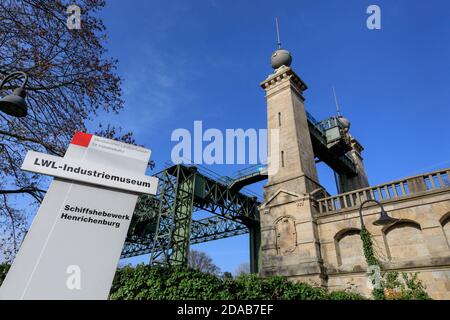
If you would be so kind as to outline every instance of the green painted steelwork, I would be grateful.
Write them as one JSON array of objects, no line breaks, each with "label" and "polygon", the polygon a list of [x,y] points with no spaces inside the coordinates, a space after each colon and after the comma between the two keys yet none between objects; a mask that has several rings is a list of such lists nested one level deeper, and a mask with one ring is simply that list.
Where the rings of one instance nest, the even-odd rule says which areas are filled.
[{"label": "green painted steelwork", "polygon": [[[157,195],[140,197],[125,245],[122,254],[122,258],[150,253],[150,264],[179,265],[187,265],[189,246],[193,244],[225,238],[250,232],[251,262],[253,272],[258,272],[260,245],[260,228],[258,207],[260,203],[256,198],[234,190],[212,177],[198,171],[197,166],[175,165],[164,170],[156,175],[160,180]],[[211,217],[193,221],[193,213],[200,210],[206,211],[214,215]]]}]

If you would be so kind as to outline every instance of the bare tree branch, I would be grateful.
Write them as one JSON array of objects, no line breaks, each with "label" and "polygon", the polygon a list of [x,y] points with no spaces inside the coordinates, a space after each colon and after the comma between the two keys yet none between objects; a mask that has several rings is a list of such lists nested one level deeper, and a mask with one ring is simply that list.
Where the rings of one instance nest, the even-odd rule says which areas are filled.
[{"label": "bare tree branch", "polygon": [[[33,208],[28,212],[14,208],[12,198],[28,193],[36,204],[42,201],[44,193],[43,183],[49,181],[36,174],[22,172],[20,167],[27,150],[42,151],[62,157],[75,131],[85,131],[88,121],[100,122],[96,118],[100,112],[117,113],[123,108],[121,78],[116,74],[117,61],[105,56],[106,50],[103,44],[106,38],[105,27],[98,14],[105,4],[105,0],[80,0],[76,3],[82,8],[82,28],[78,30],[69,30],[66,25],[67,17],[66,9],[74,1],[66,0],[1,0],[0,5],[0,80],[10,73],[18,70],[24,71],[29,75],[27,103],[29,107],[27,117],[18,119],[0,113],[0,221],[13,213],[16,221],[27,221],[26,215],[34,212]],[[97,132],[105,137],[133,143],[132,133],[121,134],[120,129],[102,122]],[[2,96],[20,84],[20,79],[13,79],[0,92]],[[0,228],[5,234],[12,230],[6,228],[7,224],[0,224]],[[20,233],[15,229],[13,238],[18,237]]]}]

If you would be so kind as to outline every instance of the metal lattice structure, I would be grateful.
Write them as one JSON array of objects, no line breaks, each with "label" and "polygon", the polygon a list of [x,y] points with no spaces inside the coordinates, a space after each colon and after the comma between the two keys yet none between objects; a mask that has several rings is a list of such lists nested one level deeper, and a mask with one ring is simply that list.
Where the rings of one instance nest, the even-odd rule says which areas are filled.
[{"label": "metal lattice structure", "polygon": [[[260,203],[256,197],[247,195],[231,188],[225,183],[199,172],[196,166],[174,165],[155,175],[160,179],[158,193],[154,196],[145,196],[140,198],[122,254],[122,258],[150,253],[150,264],[187,265],[189,245],[250,233],[251,265],[253,271],[257,271],[259,260],[259,216],[258,207]],[[213,216],[197,220],[193,220],[193,213],[200,210],[210,212]]]}]

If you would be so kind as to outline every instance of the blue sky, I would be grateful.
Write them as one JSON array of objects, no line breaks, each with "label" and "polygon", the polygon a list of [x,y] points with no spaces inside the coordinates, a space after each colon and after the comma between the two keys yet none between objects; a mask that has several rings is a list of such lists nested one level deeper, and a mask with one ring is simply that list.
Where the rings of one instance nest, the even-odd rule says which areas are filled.
[{"label": "blue sky", "polygon": [[[450,135],[448,127],[450,115],[450,2],[445,0],[417,1],[370,1],[356,0],[286,1],[164,0],[137,0],[129,1],[109,0],[101,15],[107,27],[109,55],[119,59],[119,72],[123,79],[125,110],[118,116],[105,116],[109,121],[135,133],[137,142],[151,148],[158,172],[170,158],[171,149],[176,145],[170,139],[172,131],[178,128],[193,129],[194,120],[202,120],[205,129],[266,128],[266,109],[264,93],[258,84],[272,72],[269,62],[271,54],[276,47],[275,17],[279,18],[283,46],[293,54],[293,68],[310,87],[305,93],[307,109],[319,120],[335,114],[332,89],[335,85],[343,114],[352,121],[351,133],[363,144],[366,170],[372,185],[419,173],[450,166]],[[208,252],[223,271],[234,271],[240,263],[248,261],[248,240],[246,235],[193,247]],[[382,30],[369,30],[366,26],[366,8],[373,3],[381,7]],[[330,171],[320,166],[320,182],[334,194],[334,183]],[[215,165],[211,169],[226,176],[243,166]],[[262,193],[262,183],[250,189]],[[147,261],[146,256],[132,261]]]}]

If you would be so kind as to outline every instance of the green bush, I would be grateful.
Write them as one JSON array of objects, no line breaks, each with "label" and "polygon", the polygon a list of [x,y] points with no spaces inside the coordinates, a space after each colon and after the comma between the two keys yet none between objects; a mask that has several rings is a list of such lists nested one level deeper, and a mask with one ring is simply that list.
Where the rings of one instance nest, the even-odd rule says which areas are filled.
[{"label": "green bush", "polygon": [[400,273],[396,271],[391,271],[385,273],[381,282],[381,294],[376,298],[383,300],[431,300],[430,296],[427,294],[426,289],[422,281],[418,279],[418,273],[406,273],[404,272]]},{"label": "green bush", "polygon": [[118,269],[111,290],[110,299],[117,300],[129,300],[133,299],[138,300],[173,300],[180,299],[184,300],[195,299],[204,300],[225,299],[223,281],[212,275],[202,273],[198,271],[179,268],[150,268],[143,265],[139,265],[134,268],[129,266]]},{"label": "green bush", "polygon": [[281,276],[262,278],[255,275],[242,275],[234,279],[227,278],[223,280],[215,276],[197,271],[178,267],[170,268],[159,268],[140,265],[134,267],[127,266],[117,270],[109,298],[115,300],[234,300],[240,299],[245,300],[358,300],[365,298],[357,294],[344,292],[329,292],[321,288],[316,288],[304,283],[294,283]]},{"label": "green bush", "polygon": [[2,263],[4,264],[0,264],[0,287],[3,282],[10,267],[10,265],[8,264]]},{"label": "green bush", "polygon": [[227,296],[228,299],[257,300],[320,300],[327,299],[328,295],[326,290],[319,288],[315,288],[307,284],[301,283],[294,283],[281,276],[274,276],[266,278],[262,278],[255,275],[241,275],[234,280],[226,282]]},{"label": "green bush", "polygon": [[327,299],[332,300],[363,300],[366,299],[359,294],[350,292],[337,291],[334,291],[329,293]]}]

